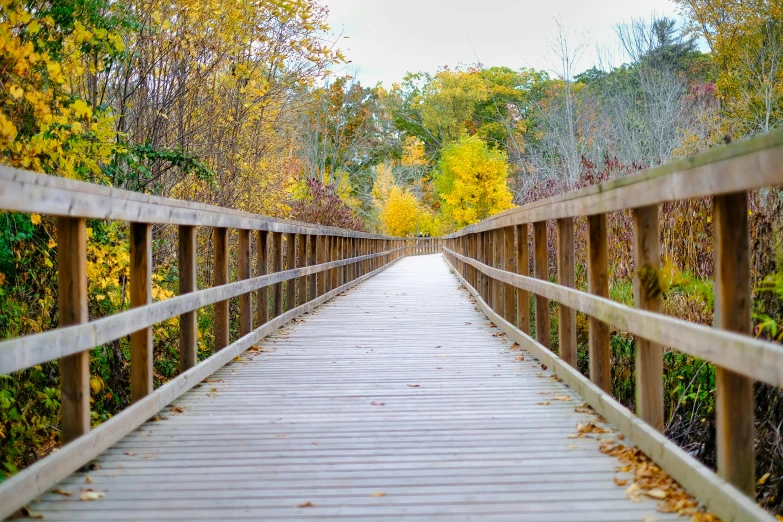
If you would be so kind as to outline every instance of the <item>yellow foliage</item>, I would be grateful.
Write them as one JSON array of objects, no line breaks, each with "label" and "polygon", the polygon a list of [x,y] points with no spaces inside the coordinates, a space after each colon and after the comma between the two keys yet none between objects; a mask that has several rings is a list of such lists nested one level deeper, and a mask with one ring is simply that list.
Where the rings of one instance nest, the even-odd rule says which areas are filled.
[{"label": "yellow foliage", "polygon": [[512,195],[506,183],[509,171],[506,154],[497,150],[490,150],[482,140],[475,136],[463,136],[460,140],[444,148],[440,165],[441,172],[436,182],[443,204],[444,211],[453,218],[458,229],[480,221],[492,215],[513,208]]},{"label": "yellow foliage", "polygon": [[405,236],[414,234],[417,230],[422,213],[419,203],[415,196],[408,191],[394,185],[389,191],[388,198],[384,201],[380,214],[380,218],[384,233],[388,235],[397,236]]}]

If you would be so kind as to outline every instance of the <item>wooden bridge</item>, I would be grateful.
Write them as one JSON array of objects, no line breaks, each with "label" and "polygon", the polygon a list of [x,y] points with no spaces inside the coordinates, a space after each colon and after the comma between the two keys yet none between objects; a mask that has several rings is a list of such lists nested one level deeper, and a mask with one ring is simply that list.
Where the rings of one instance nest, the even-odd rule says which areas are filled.
[{"label": "wooden bridge", "polygon": [[[678,520],[678,513],[661,513],[674,489],[639,489],[633,466],[616,458],[618,446],[637,446],[702,505],[725,521],[773,520],[751,498],[755,484],[753,452],[753,381],[783,386],[783,348],[751,337],[747,191],[783,185],[783,133],[775,133],[710,151],[702,155],[508,211],[445,238],[393,238],[269,218],[216,207],[154,197],[0,167],[0,209],[58,215],[59,329],[0,343],[0,373],[7,374],[51,360],[60,360],[63,448],[0,484],[0,518],[24,513],[50,520],[343,520],[620,521]],[[636,274],[660,265],[658,205],[667,201],[713,197],[716,323],[714,329],[661,315],[659,297],[637,281],[635,309],[609,300],[606,213],[633,208]],[[663,436],[662,346],[700,357],[717,365],[718,475],[710,471]],[[90,321],[87,316],[86,225],[87,218],[130,221],[130,311]],[[132,406],[90,430],[89,349],[130,335]],[[611,365],[608,324],[636,335],[637,417],[610,397]],[[152,303],[152,224],[178,226],[180,296]],[[152,326],[175,316],[180,320],[180,375],[154,390],[152,376]],[[588,292],[574,288],[574,218],[588,216]],[[213,287],[196,289],[196,227],[212,228]],[[196,309],[214,305],[216,354],[197,360]],[[589,315],[589,380],[576,370],[575,311]],[[557,283],[548,281],[546,221],[557,221]],[[549,300],[559,304],[558,356],[549,350]],[[239,336],[231,337],[229,299],[238,298]],[[535,312],[535,340],[531,336],[531,296]]]}]

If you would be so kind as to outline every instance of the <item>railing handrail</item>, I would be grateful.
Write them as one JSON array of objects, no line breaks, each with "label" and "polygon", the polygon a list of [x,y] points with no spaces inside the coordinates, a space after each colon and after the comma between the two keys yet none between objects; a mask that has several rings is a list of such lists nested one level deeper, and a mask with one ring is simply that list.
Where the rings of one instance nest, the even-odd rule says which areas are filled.
[{"label": "railing handrail", "polygon": [[569,217],[577,217],[630,209],[679,200],[716,196],[783,184],[783,171],[779,167],[783,162],[783,128],[772,132],[714,148],[694,156],[678,160],[594,185],[546,198],[505,211],[442,237],[449,239],[471,234],[515,225]]}]

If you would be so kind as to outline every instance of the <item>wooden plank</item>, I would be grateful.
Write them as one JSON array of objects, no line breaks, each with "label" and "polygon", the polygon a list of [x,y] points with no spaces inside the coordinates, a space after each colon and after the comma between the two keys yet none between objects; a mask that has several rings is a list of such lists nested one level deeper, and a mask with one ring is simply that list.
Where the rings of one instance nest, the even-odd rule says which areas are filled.
[{"label": "wooden plank", "polygon": [[[742,192],[713,198],[715,280],[715,327],[723,329],[748,334],[751,328],[750,254],[749,250],[748,193]],[[718,473],[726,480],[755,500],[754,410],[753,379],[735,373],[732,367],[717,366],[716,371],[716,398],[715,407],[716,417]]]},{"label": "wooden plank", "polygon": [[[319,305],[382,271],[378,271],[367,274],[356,281],[325,294],[262,325],[251,334],[241,338],[184,373],[179,375],[99,426],[88,434],[63,447],[56,452],[37,462],[0,484],[0,519],[7,517],[23,506],[96,457],[127,434],[139,427],[164,407],[211,375],[271,333],[298,316],[311,312]],[[168,484],[172,484],[169,475],[166,480]]]},{"label": "wooden plank", "polygon": [[478,269],[517,287],[559,302],[622,330],[708,361],[720,366],[733,368],[737,373],[783,387],[783,351],[778,345],[751,337],[637,309],[631,308],[608,299],[536,279],[500,271],[450,251],[456,258],[464,260]]},{"label": "wooden plank", "polygon": [[[238,279],[243,280],[250,279],[251,275],[250,261],[251,257],[250,230],[237,230],[238,238]],[[252,320],[252,313],[251,292],[243,293],[239,298],[240,330],[240,337],[244,336],[250,333],[253,329]]]},{"label": "wooden plank", "polygon": [[[228,248],[228,229],[224,228],[213,228],[213,250],[214,254],[213,267],[213,287],[229,284],[229,274],[228,263],[229,259]],[[214,308],[214,323],[215,351],[219,351],[230,344],[229,305],[229,301],[226,300],[215,303]]]},{"label": "wooden plank", "polygon": [[[87,256],[86,221],[82,218],[66,218],[62,217],[57,219],[58,303],[59,310],[58,327],[61,328],[76,324],[82,324],[88,322],[88,299],[86,270]],[[89,351],[63,357],[59,361],[61,401],[61,441],[65,444],[74,440],[90,431],[90,381]]]},{"label": "wooden plank", "polygon": [[[444,263],[433,256],[421,256],[401,263],[261,343],[264,352],[252,352],[218,372],[209,384],[193,390],[177,404],[184,412],[162,411],[165,420],[147,424],[96,463],[102,468],[90,472],[93,488],[107,495],[97,502],[77,501],[78,495],[45,494],[36,506],[48,520],[125,518],[133,520],[175,518],[280,520],[285,519],[390,519],[470,518],[491,521],[511,513],[518,520],[582,521],[593,520],[640,520],[649,515],[661,521],[676,520],[676,515],[656,513],[656,502],[632,503],[614,483],[616,460],[600,451],[600,439],[568,439],[575,426],[593,417],[573,410],[579,399],[560,382],[535,376],[541,369],[515,359],[521,352],[506,350],[498,329],[486,326],[486,318],[468,301]],[[332,388],[323,401],[307,395],[292,399],[279,394],[293,386],[307,394],[323,391],[326,384]],[[395,447],[399,440],[416,440],[429,435],[429,447],[405,452]],[[466,384],[496,392],[493,397],[474,393],[475,402],[459,401]],[[80,472],[55,488],[80,492],[86,475]],[[446,406],[429,397],[435,389],[459,398]],[[541,391],[570,399],[543,406]],[[344,440],[364,440],[363,451],[345,449]],[[157,447],[151,452],[148,440],[180,442],[179,446]],[[353,391],[369,381],[377,387],[372,395]],[[201,450],[180,437],[184,432],[200,438]],[[514,393],[513,405],[496,397]],[[306,510],[295,507],[309,500],[314,506]],[[357,321],[356,310],[373,311]],[[457,448],[448,442],[452,437],[464,442]],[[338,453],[332,446],[336,441],[344,446]],[[221,447],[205,451],[204,443]],[[234,441],[229,453],[226,441]]]},{"label": "wooden plank", "polygon": [[[306,266],[312,266],[316,264],[316,260],[317,236],[307,235],[306,238]],[[307,277],[307,294],[306,301],[310,301],[316,297],[316,274],[313,274]]]},{"label": "wooden plank", "polygon": [[[196,227],[187,225],[180,225],[178,231],[178,245],[179,295],[185,295],[197,291],[197,254]],[[181,373],[195,366],[198,362],[197,311],[189,311],[179,315],[180,336],[179,341],[179,368]]]},{"label": "wooden plank", "polygon": [[772,522],[772,517],[752,500],[717,476],[712,471],[692,457],[662,434],[639,419],[594,383],[587,379],[575,368],[567,364],[549,350],[492,312],[474,289],[469,287],[469,291],[476,299],[481,310],[513,340],[521,345],[524,350],[529,350],[535,358],[546,365],[584,400],[605,418],[692,494],[705,503],[707,507],[724,521],[742,522],[747,521]]},{"label": "wooden plank", "polygon": [[[298,268],[306,266],[306,236],[300,235],[296,235],[296,254],[294,262],[294,268]],[[295,291],[296,299],[294,306],[297,306],[306,302],[306,276],[304,276],[296,279],[296,287]]]},{"label": "wooden plank", "polygon": [[[601,297],[609,297],[608,253],[608,242],[606,218],[605,214],[587,216],[588,226],[588,293]],[[589,318],[589,365],[590,379],[607,393],[611,393],[611,363],[610,334],[608,325],[593,317]]]},{"label": "wooden plank", "polygon": [[[130,223],[130,259],[129,276],[130,300],[131,308],[139,308],[152,303],[151,287],[152,263],[152,228],[150,224],[142,223]],[[132,402],[137,402],[153,391],[153,348],[152,329],[149,325],[130,334],[130,370],[131,398]]]},{"label": "wooden plank", "polygon": [[[504,248],[503,270],[512,272],[516,270],[516,258],[515,231],[514,227],[508,227],[503,229],[504,241]],[[504,317],[511,322],[515,321],[516,313],[516,289],[512,286],[507,284],[503,284],[503,290],[505,301],[504,305],[505,311]]]},{"label": "wooden plank", "polygon": [[[281,266],[283,266],[285,270],[293,269],[295,261],[295,243],[293,234],[285,234],[285,239],[284,243],[285,247],[285,261],[281,262]],[[287,281],[286,288],[284,295],[284,310],[288,310],[294,308],[295,304],[295,280],[292,279]]]},{"label": "wooden plank", "polygon": [[[660,258],[659,246],[660,240],[658,205],[633,209],[634,235],[634,285],[635,307],[655,313],[661,313]],[[663,371],[663,354],[661,345],[642,338],[635,338],[636,413],[639,417],[660,432],[664,432]]]},{"label": "wooden plank", "polygon": [[[272,262],[271,272],[279,272],[283,270],[284,263],[283,258],[284,254],[282,242],[283,234],[275,233],[271,236],[273,245],[270,254]],[[283,282],[278,282],[269,290],[272,294],[273,307],[272,314],[272,318],[280,316],[283,310]]]},{"label": "wooden plank", "polygon": [[[267,231],[259,231],[257,234],[257,247],[256,270],[256,275],[261,276],[266,275],[269,271],[268,264],[270,243]],[[258,316],[256,323],[260,326],[266,323],[269,319],[269,288],[265,286],[256,291],[257,309]]]},{"label": "wooden plank", "polygon": [[[529,276],[529,233],[527,224],[523,224],[516,227],[517,252],[516,267],[516,273],[525,276]],[[530,333],[530,316],[529,293],[525,290],[521,288],[517,288],[517,300],[518,306],[517,311],[516,324],[519,329],[528,334]],[[476,271],[475,267],[471,268]]]},{"label": "wooden plank", "polygon": [[[547,222],[537,222],[533,224],[534,248],[534,274],[536,278],[547,281],[549,277],[548,266]],[[535,310],[536,340],[545,347],[549,348],[550,344],[550,313],[548,300],[543,295],[535,295]]]},{"label": "wooden plank", "polygon": [[[558,284],[573,288],[575,283],[574,234],[574,220],[570,218],[557,219],[557,268]],[[560,304],[559,311],[558,333],[559,337],[559,356],[567,363],[576,368],[577,363],[576,318],[575,310]]]}]

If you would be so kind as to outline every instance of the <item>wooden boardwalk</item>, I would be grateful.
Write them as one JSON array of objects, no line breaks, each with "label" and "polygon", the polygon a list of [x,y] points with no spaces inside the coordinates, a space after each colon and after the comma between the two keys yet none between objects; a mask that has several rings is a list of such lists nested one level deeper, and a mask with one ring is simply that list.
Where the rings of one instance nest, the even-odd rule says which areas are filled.
[{"label": "wooden boardwalk", "polygon": [[[160,413],[160,420],[150,421],[105,452],[89,470],[72,475],[30,507],[47,520],[346,520],[369,521],[469,520],[482,521],[675,521],[678,517],[657,512],[655,501],[631,502],[612,479],[623,476],[615,459],[600,452],[597,438],[568,438],[593,416],[573,411],[582,400],[526,354],[524,360],[478,310],[439,254],[404,258],[381,273],[283,328],[223,369]],[[93,501],[78,500],[86,489],[106,496]]]}]

